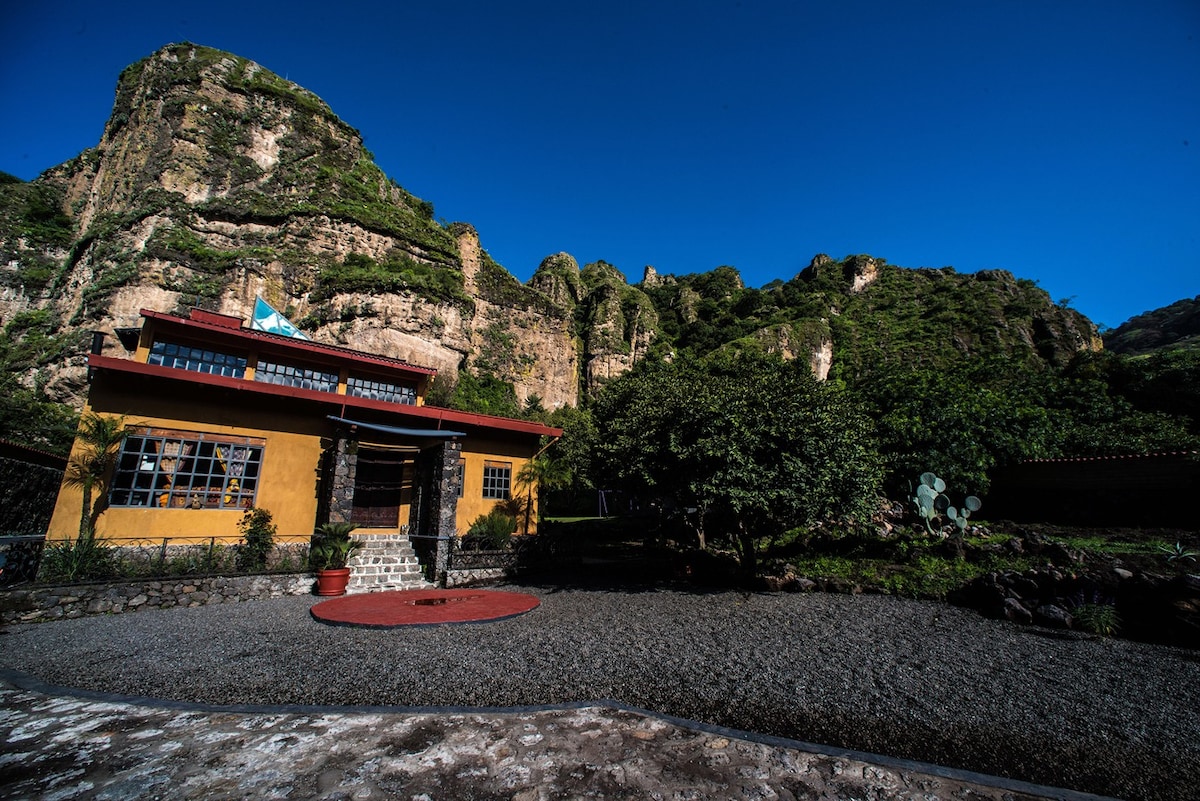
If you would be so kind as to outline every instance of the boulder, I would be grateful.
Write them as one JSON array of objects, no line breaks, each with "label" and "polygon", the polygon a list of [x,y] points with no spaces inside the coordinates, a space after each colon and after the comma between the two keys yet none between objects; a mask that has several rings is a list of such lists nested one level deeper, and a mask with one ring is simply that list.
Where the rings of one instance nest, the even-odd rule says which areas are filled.
[{"label": "boulder", "polygon": [[1064,608],[1055,604],[1042,604],[1034,612],[1034,622],[1050,628],[1067,629],[1071,628],[1073,621],[1071,614]]},{"label": "boulder", "polygon": [[1011,621],[1026,624],[1032,622],[1033,616],[1031,612],[1016,598],[1005,598],[1003,604],[1003,614],[1005,618]]}]

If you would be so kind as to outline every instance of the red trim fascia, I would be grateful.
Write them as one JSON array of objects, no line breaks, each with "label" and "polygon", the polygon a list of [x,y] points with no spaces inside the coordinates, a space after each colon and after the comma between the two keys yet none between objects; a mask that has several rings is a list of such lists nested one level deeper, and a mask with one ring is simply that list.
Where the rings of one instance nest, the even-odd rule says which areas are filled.
[{"label": "red trim fascia", "polygon": [[225,339],[239,339],[249,342],[268,344],[275,352],[295,351],[299,353],[320,355],[341,363],[349,357],[352,362],[393,371],[400,371],[422,375],[437,375],[437,369],[414,365],[399,359],[371,354],[345,347],[302,340],[243,327],[236,328],[200,320],[187,319],[143,308],[140,312],[142,317],[155,321],[157,325],[168,330],[172,327],[179,329],[214,333]]},{"label": "red trim fascia", "polygon": [[405,410],[412,414],[435,420],[440,423],[462,424],[483,427],[501,427],[508,430],[553,437],[562,437],[563,430],[538,423],[491,415],[459,411],[435,406],[424,405],[417,407],[409,407]]},{"label": "red trim fascia", "polygon": [[401,417],[437,421],[440,428],[442,423],[473,426],[541,436],[562,436],[562,430],[537,423],[496,416],[464,412],[429,406],[409,406],[382,401],[300,388],[283,386],[244,379],[188,371],[125,359],[90,354],[88,364],[91,368],[202,385],[283,398],[292,398],[312,401],[344,410],[351,409],[371,410]]}]

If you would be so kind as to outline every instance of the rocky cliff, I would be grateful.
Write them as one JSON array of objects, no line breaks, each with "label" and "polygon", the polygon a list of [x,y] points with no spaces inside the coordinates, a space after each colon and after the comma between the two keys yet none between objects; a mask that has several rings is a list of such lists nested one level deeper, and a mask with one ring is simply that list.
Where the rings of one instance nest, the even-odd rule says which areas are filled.
[{"label": "rocky cliff", "polygon": [[[5,266],[0,311],[12,339],[52,341],[52,347],[14,357],[28,384],[43,387],[52,399],[78,403],[84,384],[83,330],[106,331],[137,325],[140,308],[182,311],[194,305],[248,318],[256,294],[291,316],[312,337],[433,366],[452,376],[461,368],[486,370],[515,385],[519,400],[536,393],[548,407],[577,403],[588,359],[628,361],[630,348],[607,330],[594,342],[574,325],[573,310],[589,296],[552,296],[522,284],[489,258],[472,226],[433,223],[431,204],[415,198],[379,170],[358,134],[314,95],[243,58],[197,45],[170,45],[122,72],[113,110],[99,145],[27,185],[5,184],[0,222],[0,258]],[[108,337],[106,348],[119,349],[116,337]]]},{"label": "rocky cliff", "polygon": [[[705,353],[723,347],[764,349],[807,362],[817,375],[856,379],[887,359],[938,360],[996,352],[1063,365],[1078,350],[1099,348],[1093,325],[1075,312],[1057,307],[1033,283],[999,272],[959,275],[952,270],[906,270],[863,255],[838,261],[821,255],[792,280],[749,289],[731,266],[688,276],[661,276],[649,266],[637,285],[604,261],[581,266],[567,253],[548,256],[525,285],[489,257],[472,225],[435,223],[431,204],[411,195],[378,168],[358,133],[315,95],[242,57],[187,43],[168,46],[122,72],[111,117],[97,146],[28,183],[0,175],[0,314],[4,327],[0,365],[24,386],[51,400],[78,405],[85,391],[87,333],[137,326],[140,308],[183,312],[193,305],[247,318],[258,295],[294,320],[310,337],[432,366],[452,378],[463,369],[511,382],[521,403],[536,395],[547,409],[575,403],[643,358]],[[121,354],[118,337],[108,336],[105,348]]]}]

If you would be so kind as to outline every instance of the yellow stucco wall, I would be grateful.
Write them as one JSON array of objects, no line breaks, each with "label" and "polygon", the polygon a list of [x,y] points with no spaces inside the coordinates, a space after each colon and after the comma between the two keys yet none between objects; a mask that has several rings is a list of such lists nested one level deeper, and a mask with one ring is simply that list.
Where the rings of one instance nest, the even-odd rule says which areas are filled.
[{"label": "yellow stucco wall", "polygon": [[[517,475],[534,454],[528,442],[524,444],[493,439],[468,437],[464,442],[463,456],[465,460],[463,493],[458,502],[456,517],[457,533],[461,536],[465,534],[474,520],[495,508],[502,501],[483,498],[483,477],[485,462],[491,461],[511,463],[510,489],[513,494],[525,489],[517,486]],[[531,534],[537,528],[536,491],[533,495],[534,505],[530,515]],[[519,521],[518,531],[523,521]]]},{"label": "yellow stucco wall", "polygon": [[[255,506],[271,511],[281,539],[307,539],[312,531],[319,504],[321,456],[328,444],[329,426],[323,412],[248,393],[191,389],[178,384],[172,391],[134,377],[97,374],[85,412],[125,417],[126,427],[149,427],[265,440]],[[241,510],[140,507],[109,507],[96,522],[96,535],[114,541],[217,537],[225,541],[237,541]],[[495,461],[511,463],[511,492],[517,492],[516,476],[532,456],[536,444],[527,436],[493,438],[469,436],[463,440],[464,490],[457,503],[456,526],[458,535],[466,534],[472,521],[494,508],[500,501],[482,498],[484,462]],[[62,487],[47,534],[52,539],[74,538],[78,534],[82,495],[79,488]],[[396,527],[364,529],[364,533],[386,533],[408,524],[412,491],[405,489]],[[536,523],[536,506],[530,516],[532,530]],[[406,467],[406,478],[411,480],[412,466]],[[107,488],[97,488],[97,496]]]},{"label": "yellow stucco wall", "polygon": [[[89,405],[84,411],[125,416],[126,426],[151,427],[210,434],[265,438],[256,505],[271,511],[281,539],[309,539],[317,511],[318,472],[322,450],[319,432],[303,432],[311,423],[300,418],[274,414],[271,428],[261,410],[242,410],[248,425],[234,425],[211,419],[223,417],[227,411],[217,410],[216,416],[206,407],[184,401],[175,402],[176,415],[148,413],[128,415],[118,409],[156,407],[155,401],[143,398],[135,405],[119,395],[92,392],[95,406]],[[211,537],[234,540],[239,537],[237,526],[244,512],[236,509],[164,509],[156,507],[109,507],[96,522],[96,535],[111,540]],[[72,538],[78,534],[83,492],[78,488],[64,486],[60,492],[48,531],[49,539]],[[284,421],[302,431],[277,430]]]}]

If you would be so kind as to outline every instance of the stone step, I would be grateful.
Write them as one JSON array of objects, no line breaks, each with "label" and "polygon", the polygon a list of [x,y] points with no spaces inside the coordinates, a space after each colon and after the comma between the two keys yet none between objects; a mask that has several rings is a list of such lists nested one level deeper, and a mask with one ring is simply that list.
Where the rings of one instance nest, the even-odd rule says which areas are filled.
[{"label": "stone step", "polygon": [[355,537],[364,545],[348,563],[352,570],[347,593],[357,593],[386,590],[427,588],[433,585],[425,581],[421,565],[406,534],[387,534],[383,535],[366,535]]}]

